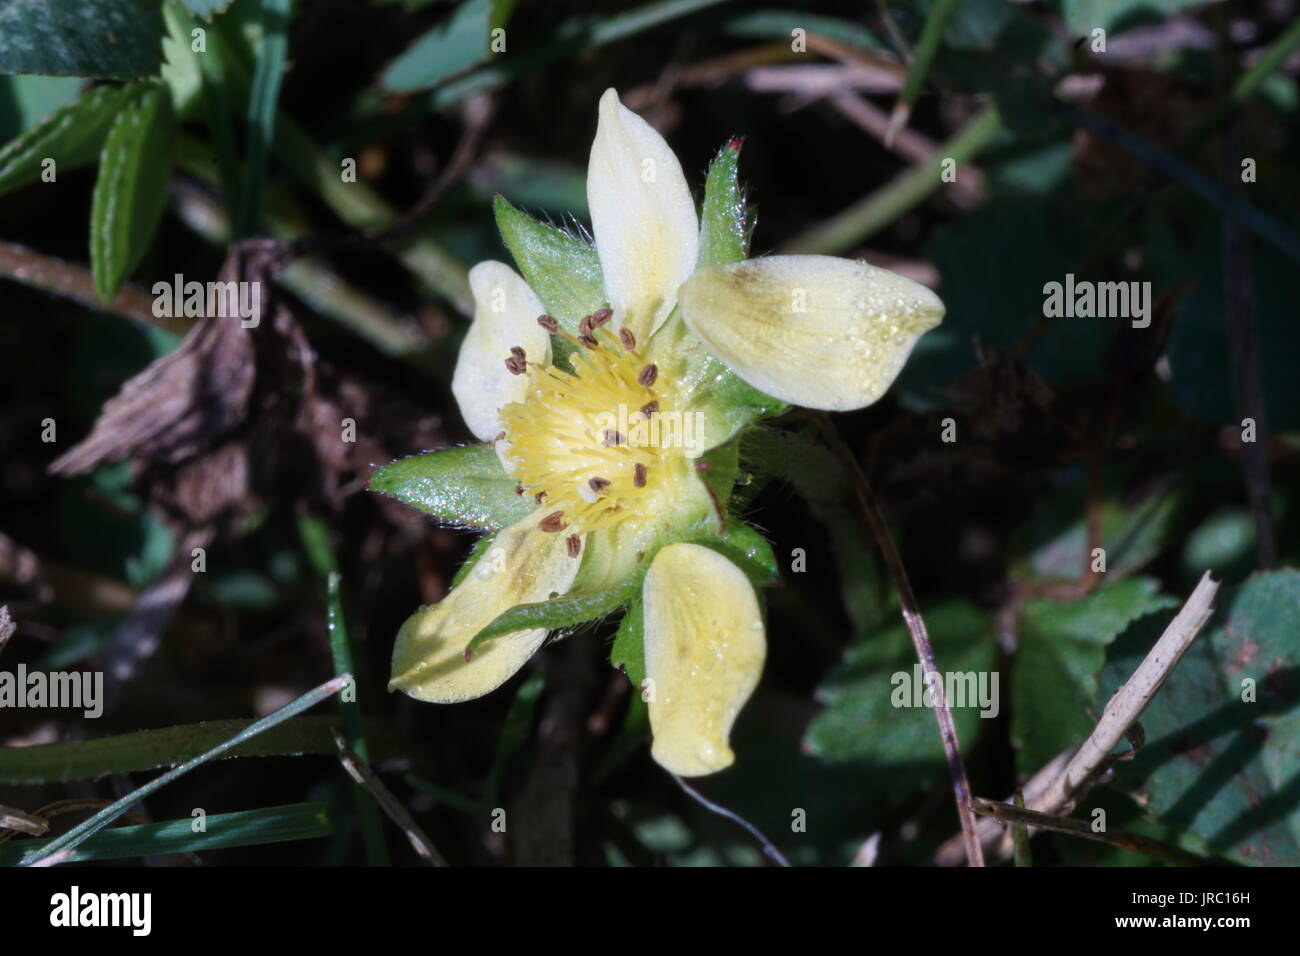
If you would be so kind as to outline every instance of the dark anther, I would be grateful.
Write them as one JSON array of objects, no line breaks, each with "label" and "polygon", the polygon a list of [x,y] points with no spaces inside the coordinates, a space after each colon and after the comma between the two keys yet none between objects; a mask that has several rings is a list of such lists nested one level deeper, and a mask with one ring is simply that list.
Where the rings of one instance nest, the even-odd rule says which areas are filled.
[{"label": "dark anther", "polygon": [[564,521],[564,516],[563,511],[556,511],[549,514],[542,519],[538,527],[545,532],[558,532],[567,527],[567,522]]}]

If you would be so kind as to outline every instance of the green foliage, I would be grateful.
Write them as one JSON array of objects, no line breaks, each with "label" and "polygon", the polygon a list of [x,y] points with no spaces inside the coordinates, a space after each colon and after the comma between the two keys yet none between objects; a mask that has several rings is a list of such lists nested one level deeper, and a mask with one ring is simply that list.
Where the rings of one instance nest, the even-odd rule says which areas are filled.
[{"label": "green foliage", "polygon": [[0,73],[32,73],[112,79],[131,79],[156,74],[161,61],[161,2],[138,3],[131,0],[0,0],[0,22],[3,26],[4,42],[0,46]]},{"label": "green foliage", "polygon": [[[1041,502],[1039,509],[1021,529],[1021,551],[1027,556],[1020,564],[1025,573],[1043,577],[1076,580],[1090,569],[1095,559],[1088,549],[1087,518],[1081,511],[1087,495],[1086,481],[1081,476]],[[1122,502],[1111,496],[1106,496],[1101,508],[1101,546],[1105,552],[1105,572],[1111,575],[1128,574],[1148,564],[1166,547],[1183,522],[1186,490],[1176,489],[1162,493],[1155,493],[1138,502]]]},{"label": "green foliage", "polygon": [[54,159],[57,174],[83,166],[96,160],[119,114],[140,91],[135,87],[100,86],[86,93],[74,102],[55,111],[0,150],[0,195],[41,179],[44,159]]},{"label": "green foliage", "polygon": [[408,50],[396,59],[383,74],[382,82],[386,88],[400,92],[411,92],[432,87],[487,60],[490,56],[491,31],[505,26],[517,0],[465,0],[445,19],[417,39]]},{"label": "green foliage", "polygon": [[[195,724],[183,724],[85,740],[73,740],[0,750],[0,784],[59,783],[93,778],[110,773],[132,773],[170,766],[193,758],[248,729],[255,722],[247,719],[224,719]],[[300,717],[282,723],[230,750],[225,757],[261,757],[298,754],[336,754],[331,729],[338,721],[332,717]]]},{"label": "green foliage", "polygon": [[368,481],[371,490],[394,498],[443,522],[488,530],[498,530],[522,519],[536,509],[532,498],[516,494],[516,483],[504,470],[491,445],[484,443],[444,449],[398,460],[376,470]]},{"label": "green foliage", "polygon": [[[332,828],[325,806],[318,803],[302,803],[211,815],[205,818],[206,830],[195,832],[193,819],[188,819],[120,827],[99,833],[83,842],[65,860],[70,863],[104,860],[118,860],[175,853],[196,853],[233,847],[252,846],[318,838],[330,835]],[[0,866],[24,866],[34,861],[51,840],[23,840],[0,847]]]},{"label": "green foliage", "polygon": [[[854,763],[875,782],[871,790],[860,798],[877,806],[897,803],[917,790],[935,784],[947,771],[932,709],[922,705],[916,691],[916,656],[906,626],[897,618],[853,640],[840,663],[823,679],[816,696],[825,707],[809,724],[803,744],[813,754],[833,764]],[[951,601],[923,610],[941,672],[995,673],[996,649],[991,618],[980,609],[966,602]],[[978,702],[967,698],[967,706],[953,708],[954,721],[964,750],[969,753],[977,743],[982,722]]]},{"label": "green foliage", "polygon": [[1105,701],[1097,701],[1097,675],[1105,662],[1105,648],[1129,627],[1133,621],[1177,604],[1173,599],[1159,594],[1156,581],[1135,578],[1121,581],[1071,601],[1034,600],[1024,606],[1010,688],[1012,707],[1012,739],[1021,772],[1030,776],[1063,750],[1082,742],[1094,726]]},{"label": "green foliage", "polygon": [[80,94],[82,83],[78,78],[34,76],[0,76],[0,142],[7,143],[57,110],[71,104]]},{"label": "green foliage", "polygon": [[91,221],[91,256],[96,292],[102,302],[108,303],[144,256],[163,213],[167,196],[167,182],[171,167],[175,123],[169,91],[160,83],[147,83],[121,108],[109,132],[100,157],[100,170],[95,189]]},{"label": "green foliage", "polygon": [[[1188,651],[1140,718],[1147,740],[1134,759],[1116,767],[1117,783],[1141,790],[1148,812],[1162,823],[1200,836],[1210,849],[1248,865],[1300,865],[1300,816],[1294,794],[1300,768],[1300,680],[1300,651],[1294,637],[1300,630],[1300,571],[1258,572],[1240,586],[1219,592],[1216,615]],[[1109,695],[1131,672],[1159,634],[1158,621],[1137,625],[1112,647],[1102,681],[1102,695]]]},{"label": "green foliage", "polygon": [[262,196],[269,154],[276,133],[278,100],[288,49],[288,33],[294,0],[262,0],[261,7],[262,42],[258,50],[250,89],[247,115],[248,127],[248,146],[243,179],[241,183],[235,230],[238,236],[249,235],[260,226],[262,214]]}]

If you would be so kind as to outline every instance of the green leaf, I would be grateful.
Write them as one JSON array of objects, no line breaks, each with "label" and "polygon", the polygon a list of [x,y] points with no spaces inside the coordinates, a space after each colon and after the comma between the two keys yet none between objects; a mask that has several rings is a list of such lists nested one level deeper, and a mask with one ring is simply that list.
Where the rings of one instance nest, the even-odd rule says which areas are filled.
[{"label": "green leaf", "polygon": [[157,74],[161,61],[161,4],[157,2],[131,2],[127,0],[0,0],[0,22],[3,26],[3,40],[0,44],[0,73],[32,73],[118,79],[130,79]]},{"label": "green leaf", "polygon": [[445,449],[400,459],[376,470],[368,481],[370,490],[395,498],[444,522],[488,530],[498,530],[523,519],[536,508],[532,498],[516,494],[516,483],[503,469],[491,445],[485,443]]},{"label": "green leaf", "polygon": [[[1247,865],[1300,865],[1300,813],[1295,796],[1300,771],[1300,662],[1300,571],[1258,572],[1237,588],[1219,594],[1217,611],[1204,634],[1196,639],[1140,718],[1147,741],[1134,758],[1115,767],[1116,782],[1141,789],[1147,810],[1161,822],[1202,837],[1210,849]],[[1107,695],[1127,679],[1159,635],[1163,621],[1139,623],[1113,647],[1101,682]]]},{"label": "green leaf", "polygon": [[614,638],[610,656],[610,664],[617,669],[622,669],[635,688],[640,687],[647,677],[644,656],[644,618],[641,598],[638,594],[629,604]]},{"label": "green leaf", "polygon": [[[113,736],[0,749],[0,784],[59,783],[120,773],[125,774],[170,766],[188,760],[246,729],[254,722],[246,719],[228,719],[125,733]],[[336,717],[298,717],[280,724],[228,751],[225,758],[312,754],[334,755],[337,751],[330,729],[339,723]],[[392,756],[395,748],[390,743],[377,755],[380,760]]]},{"label": "green leaf", "polygon": [[1171,598],[1159,594],[1156,582],[1134,577],[1071,601],[1034,600],[1024,606],[1012,679],[1012,739],[1018,750],[1018,765],[1023,772],[1032,774],[1069,746],[1083,742],[1099,716],[1096,676],[1105,663],[1105,648],[1135,620],[1178,603]]},{"label": "green leaf", "polygon": [[399,92],[408,92],[430,88],[487,60],[490,54],[491,29],[504,25],[514,4],[494,0],[465,0],[447,18],[419,37],[408,49],[389,65],[380,80],[387,89]]},{"label": "green leaf", "polygon": [[125,102],[137,93],[136,87],[101,86],[89,91],[73,103],[56,111],[0,150],[0,195],[40,179],[43,162],[47,158],[54,160],[56,174],[88,164],[96,160],[114,122]]},{"label": "green leaf", "polygon": [[248,236],[259,228],[263,211],[262,195],[269,154],[275,137],[277,122],[277,105],[287,57],[289,27],[292,16],[293,0],[261,0],[262,41],[258,52],[248,100],[248,140],[235,229],[237,236]]},{"label": "green leaf", "polygon": [[523,277],[542,301],[550,315],[558,319],[567,330],[576,333],[578,321],[606,304],[601,266],[594,245],[561,229],[541,222],[514,207],[499,195],[494,202],[494,212],[499,230]]},{"label": "green leaf", "polygon": [[519,0],[491,0],[490,29],[502,29],[506,26]]},{"label": "green leaf", "polygon": [[[932,709],[919,705],[915,692],[916,658],[907,628],[901,620],[893,620],[854,639],[840,665],[834,668],[818,690],[817,697],[827,706],[808,726],[804,748],[830,763],[856,763],[876,783],[866,798],[880,806],[900,802],[919,789],[936,783],[946,774],[946,762]],[[1000,690],[992,682],[997,648],[991,615],[964,601],[951,601],[925,609],[924,614],[941,671],[985,676],[985,691]],[[979,700],[965,700],[966,706],[953,706],[953,716],[962,747],[968,754],[978,738],[981,724]]]},{"label": "green leaf", "polygon": [[[1181,526],[1187,495],[1186,489],[1165,490],[1151,495],[1138,502],[1124,501],[1118,474],[1107,474],[1108,493],[1102,505],[1102,545],[1105,551],[1106,573],[1114,575],[1127,574],[1148,564],[1167,546]],[[1086,478],[1079,476],[1077,480],[1062,486],[1044,504],[1018,536],[1023,545],[1015,550],[1027,557],[1016,566],[1018,570],[1028,575],[1075,580],[1088,569],[1093,560],[1087,549],[1087,526],[1084,512],[1088,494]]]},{"label": "green leaf", "polygon": [[724,265],[744,260],[747,255],[749,232],[743,192],[738,185],[738,164],[741,142],[736,138],[722,148],[710,165],[706,181],[701,219],[699,266]]},{"label": "green leaf", "polygon": [[467,175],[467,183],[475,200],[492,202],[499,193],[514,206],[529,208],[564,217],[571,216],[582,221],[589,218],[586,190],[586,169],[574,163],[542,158],[504,150],[492,154],[474,167]]},{"label": "green leaf", "polygon": [[543,628],[550,630],[575,626],[605,616],[623,606],[639,592],[642,574],[635,574],[615,587],[593,591],[573,592],[551,600],[518,605],[500,614],[474,637],[466,649],[472,652],[484,642],[498,636],[521,630]]},{"label": "green leaf", "polygon": [[104,302],[111,301],[131,271],[137,266],[145,254],[165,208],[175,126],[170,94],[162,83],[149,83],[121,110],[113,124],[103,148],[92,203],[91,258],[97,296]]},{"label": "green leaf", "polygon": [[78,78],[34,76],[2,76],[0,80],[0,142],[8,143],[57,110],[73,103],[79,98],[83,83]]},{"label": "green leaf", "polygon": [[[332,831],[326,807],[318,803],[300,803],[253,810],[210,815],[205,818],[205,831],[195,833],[192,818],[156,823],[121,827],[100,832],[86,840],[64,860],[68,863],[120,859],[176,853],[193,853],[235,847],[261,845],[329,836]],[[22,840],[0,848],[0,866],[22,866],[34,861],[51,840]]]}]

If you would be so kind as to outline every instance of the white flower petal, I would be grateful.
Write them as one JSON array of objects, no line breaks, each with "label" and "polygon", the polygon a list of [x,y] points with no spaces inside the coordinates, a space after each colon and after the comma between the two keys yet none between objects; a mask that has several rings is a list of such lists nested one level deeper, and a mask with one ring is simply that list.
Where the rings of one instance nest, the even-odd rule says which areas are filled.
[{"label": "white flower petal", "polygon": [[544,509],[501,531],[465,578],[440,603],[421,608],[404,623],[395,642],[389,690],[399,689],[416,699],[437,703],[452,703],[476,698],[491,691],[514,675],[545,641],[547,629],[529,629],[499,636],[481,643],[467,662],[463,655],[473,637],[500,614],[516,605],[543,601],[568,592],[581,563],[567,553],[564,534],[540,531],[538,527]]},{"label": "white flower petal", "polygon": [[535,321],[546,309],[524,280],[505,264],[486,260],[470,269],[469,280],[475,304],[475,315],[461,347],[452,381],[452,390],[465,420],[473,434],[481,440],[490,441],[501,431],[498,410],[504,404],[522,400],[526,393],[528,376],[512,374],[504,364],[513,346],[524,348],[528,362],[550,364],[550,335]]},{"label": "white flower petal", "polygon": [[645,121],[622,105],[612,88],[601,97],[597,132],[590,151],[587,192],[595,242],[605,281],[606,292],[617,322],[630,328],[639,342],[644,342],[661,325],[675,305],[679,286],[691,273],[697,261],[699,242],[695,205],[678,160],[663,138]]},{"label": "white flower petal", "polygon": [[847,410],[865,407],[880,398],[900,372],[918,337],[941,321],[945,306],[931,290],[909,279],[869,264],[825,256],[773,256],[699,270],[685,283],[680,292],[681,317],[710,350],[755,388],[787,402],[816,409]]},{"label": "white flower petal", "polygon": [[663,548],[655,557],[643,584],[645,658],[649,715],[653,733],[652,756],[665,768],[681,776],[704,775],[726,768],[735,760],[728,741],[735,718],[759,681],[765,656],[764,626],[754,590],[743,572],[719,553],[701,545],[678,543]]}]

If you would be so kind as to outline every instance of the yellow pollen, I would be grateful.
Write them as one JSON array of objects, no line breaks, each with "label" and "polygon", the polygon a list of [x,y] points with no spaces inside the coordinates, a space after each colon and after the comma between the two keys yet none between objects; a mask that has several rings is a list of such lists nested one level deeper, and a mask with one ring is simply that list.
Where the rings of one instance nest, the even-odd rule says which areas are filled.
[{"label": "yellow pollen", "polygon": [[[527,365],[528,391],[524,401],[504,405],[499,414],[506,436],[504,459],[523,492],[545,501],[548,517],[561,512],[564,532],[576,535],[661,513],[689,468],[679,415],[673,414],[675,391],[666,377],[646,373],[647,359],[628,345],[631,336],[616,335],[607,328],[596,326],[572,356],[573,373],[554,366]],[[560,530],[559,518],[542,530]]]}]

